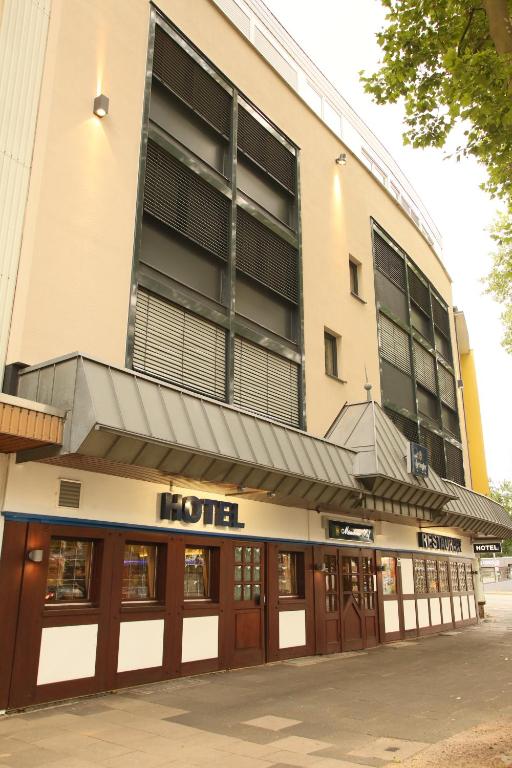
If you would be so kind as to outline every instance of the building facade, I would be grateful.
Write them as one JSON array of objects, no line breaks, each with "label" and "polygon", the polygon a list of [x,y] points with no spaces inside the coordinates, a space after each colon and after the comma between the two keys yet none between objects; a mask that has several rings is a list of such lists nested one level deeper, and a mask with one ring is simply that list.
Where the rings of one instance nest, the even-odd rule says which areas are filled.
[{"label": "building facade", "polygon": [[[466,431],[469,411],[464,400],[449,277],[440,258],[438,233],[399,167],[259,0],[107,1],[33,3],[4,0],[1,33],[9,43],[0,86],[8,96],[0,194],[12,204],[0,227],[4,256],[0,415],[0,496],[2,512],[0,639],[0,710],[178,676],[319,653],[353,650],[476,622],[479,587],[471,539],[510,536],[511,523],[503,508],[473,490],[473,466]],[[19,40],[28,34],[39,43],[29,51]]]}]

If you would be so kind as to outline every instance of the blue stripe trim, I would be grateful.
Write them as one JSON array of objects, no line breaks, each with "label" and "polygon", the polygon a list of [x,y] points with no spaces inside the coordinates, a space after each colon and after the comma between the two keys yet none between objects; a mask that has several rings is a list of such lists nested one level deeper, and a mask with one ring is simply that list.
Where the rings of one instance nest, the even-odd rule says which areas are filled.
[{"label": "blue stripe trim", "polygon": [[[294,544],[311,546],[320,545],[340,548],[371,549],[376,551],[412,554],[423,554],[427,556],[453,556],[454,553],[433,552],[419,549],[405,549],[379,546],[374,543],[365,544],[361,543],[337,542],[329,539],[319,540],[308,540],[231,534],[207,530],[199,531],[134,524],[93,520],[82,518],[71,518],[62,516],[44,515],[3,511],[2,516],[7,520],[15,522],[37,522],[41,524],[46,524],[78,526],[85,526],[93,528],[147,531],[153,533],[160,533],[170,535],[207,536],[225,539]],[[458,558],[473,559],[465,555],[456,554]]]}]

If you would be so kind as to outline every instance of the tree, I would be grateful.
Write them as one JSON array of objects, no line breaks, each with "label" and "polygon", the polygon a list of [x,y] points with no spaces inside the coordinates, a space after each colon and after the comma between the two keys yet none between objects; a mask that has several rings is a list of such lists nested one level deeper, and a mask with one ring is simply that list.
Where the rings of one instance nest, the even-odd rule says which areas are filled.
[{"label": "tree", "polygon": [[[512,481],[504,481],[498,485],[491,484],[491,498],[503,506],[510,516],[512,517]],[[512,538],[503,541],[503,554],[506,555],[512,556]]]},{"label": "tree", "polygon": [[473,156],[487,168],[488,180],[483,186],[491,195],[503,201],[504,211],[492,228],[492,236],[497,245],[493,268],[487,279],[487,291],[504,305],[503,320],[506,332],[503,346],[512,353],[512,0],[380,0],[387,9],[385,28],[376,37],[384,53],[379,70],[370,76],[361,75],[367,92],[380,104],[396,102],[402,98],[405,108],[405,124],[404,141],[415,147],[443,147],[454,129],[462,136],[460,146],[454,151],[457,156]]}]

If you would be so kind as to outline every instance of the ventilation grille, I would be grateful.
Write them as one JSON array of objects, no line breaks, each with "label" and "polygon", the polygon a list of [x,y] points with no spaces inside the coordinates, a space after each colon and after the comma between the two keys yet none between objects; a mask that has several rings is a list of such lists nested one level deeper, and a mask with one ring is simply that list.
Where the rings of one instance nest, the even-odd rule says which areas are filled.
[{"label": "ventilation grille", "polygon": [[375,266],[396,285],[405,292],[406,286],[405,261],[378,233],[374,232],[374,254]]},{"label": "ventilation grille", "polygon": [[429,461],[431,466],[438,475],[442,477],[446,477],[445,468],[444,452],[443,439],[435,433],[422,427],[421,430],[421,443],[426,446],[429,452]]},{"label": "ventilation grille", "polygon": [[156,30],[153,69],[153,74],[172,90],[175,94],[220,133],[229,138],[231,118],[231,96],[205,70],[188,55],[182,48],[157,25]]},{"label": "ventilation grille", "polygon": [[462,450],[447,441],[445,444],[446,454],[446,477],[462,485],[465,485],[465,479],[463,463],[463,455]]},{"label": "ventilation grille", "polygon": [[435,363],[435,358],[419,344],[413,341],[414,359],[416,378],[418,382],[435,395],[437,395]]},{"label": "ventilation grille", "polygon": [[76,481],[60,480],[59,489],[58,507],[64,507],[78,509],[80,505],[81,487],[81,483]]},{"label": "ventilation grille", "polygon": [[451,337],[450,336],[449,317],[447,310],[436,297],[433,297],[432,301],[434,322],[437,328],[442,331],[447,338]]},{"label": "ventilation grille", "polygon": [[438,366],[439,380],[439,385],[441,400],[454,410],[457,410],[457,404],[455,384],[455,380],[452,374],[441,365]]},{"label": "ventilation grille", "polygon": [[409,338],[407,334],[384,315],[380,314],[380,334],[379,332],[381,354],[383,358],[407,374],[411,374],[411,362],[409,342]]},{"label": "ventilation grille", "polygon": [[237,213],[237,268],[241,271],[294,303],[298,302],[297,250],[279,237],[242,209],[238,208]]},{"label": "ventilation grille", "polygon": [[299,413],[298,409],[299,393],[299,367],[298,365],[236,336],[234,348],[234,402],[237,406],[251,410],[277,421],[293,426],[299,426]]},{"label": "ventilation grille", "polygon": [[133,361],[133,368],[137,370],[202,393],[217,399],[225,399],[226,370],[226,335],[223,329],[139,288],[137,297]]},{"label": "ventilation grille", "polygon": [[429,316],[431,315],[429,292],[428,288],[410,268],[408,274],[409,290],[411,299]]},{"label": "ventilation grille", "polygon": [[238,115],[238,148],[283,185],[294,195],[296,183],[295,162],[295,156],[257,120],[246,110],[240,105]]},{"label": "ventilation grille", "polygon": [[208,251],[224,259],[228,258],[229,244],[228,230],[230,205],[229,200],[163,150],[155,142],[148,141],[144,195],[144,208],[150,214]]},{"label": "ventilation grille", "polygon": [[416,422],[388,408],[384,408],[386,414],[395,425],[410,442],[418,442],[418,426]]}]

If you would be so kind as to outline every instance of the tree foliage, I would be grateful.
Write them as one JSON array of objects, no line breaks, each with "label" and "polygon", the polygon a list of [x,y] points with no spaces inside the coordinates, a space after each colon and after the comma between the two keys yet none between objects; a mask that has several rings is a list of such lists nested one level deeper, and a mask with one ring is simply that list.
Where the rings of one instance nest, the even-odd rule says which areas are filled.
[{"label": "tree foliage", "polygon": [[[490,494],[493,499],[504,507],[510,516],[512,517],[512,481],[507,480],[498,485],[491,484],[491,492]],[[504,541],[503,544],[503,555],[512,555],[512,538]]]},{"label": "tree foliage", "polygon": [[454,128],[460,127],[461,144],[456,151],[457,155],[473,156],[487,168],[488,177],[484,187],[492,196],[503,199],[504,213],[494,225],[492,235],[497,245],[493,269],[487,279],[487,291],[504,304],[505,347],[512,352],[512,302],[510,278],[512,259],[512,0],[380,0],[387,10],[385,28],[376,36],[384,54],[378,71],[369,76],[362,76],[366,91],[380,104],[403,101],[405,108],[405,126],[404,141],[415,147],[443,147]]}]

